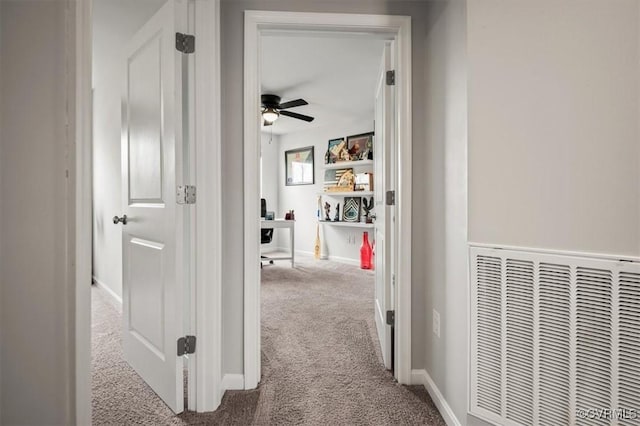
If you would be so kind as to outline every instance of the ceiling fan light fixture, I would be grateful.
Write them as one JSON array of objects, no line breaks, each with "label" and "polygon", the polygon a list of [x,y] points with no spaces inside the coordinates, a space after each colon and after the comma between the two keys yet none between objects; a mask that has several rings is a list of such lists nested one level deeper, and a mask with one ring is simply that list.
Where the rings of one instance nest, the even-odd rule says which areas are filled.
[{"label": "ceiling fan light fixture", "polygon": [[270,123],[274,122],[278,119],[280,114],[279,113],[276,109],[271,107],[268,107],[263,110],[262,114],[262,118],[266,121]]}]

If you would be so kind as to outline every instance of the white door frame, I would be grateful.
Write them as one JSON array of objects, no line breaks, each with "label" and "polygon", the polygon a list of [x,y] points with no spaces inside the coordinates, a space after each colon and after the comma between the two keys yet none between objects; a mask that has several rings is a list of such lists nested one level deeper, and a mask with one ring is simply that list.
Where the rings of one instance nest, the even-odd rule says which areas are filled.
[{"label": "white door frame", "polygon": [[260,123],[258,115],[260,108],[260,81],[261,33],[266,30],[330,31],[346,33],[382,34],[396,40],[397,48],[396,87],[397,163],[396,216],[398,233],[396,250],[398,261],[396,275],[396,338],[397,378],[400,384],[411,384],[411,196],[412,174],[411,169],[412,155],[411,38],[411,18],[403,16],[350,14],[245,11],[244,49],[244,372],[245,390],[257,387],[261,376],[260,353],[260,302],[259,185]]},{"label": "white door frame", "polygon": [[[195,209],[195,288],[192,296],[196,335],[198,340],[194,374],[196,395],[195,407],[192,402],[189,407],[200,412],[215,410],[220,404],[223,393],[221,363],[222,320],[221,315],[221,260],[222,246],[221,201],[220,70],[220,0],[192,0],[192,21],[197,42],[193,85],[197,94],[193,102],[195,121],[195,182],[197,186],[197,201]],[[68,79],[67,95],[69,100],[69,150],[75,161],[69,176],[70,199],[75,200],[75,217],[69,217],[67,228],[74,231],[75,239],[69,245],[69,254],[74,263],[68,300],[69,335],[75,346],[75,359],[70,361],[75,377],[73,389],[69,389],[71,412],[76,424],[91,424],[91,391],[90,351],[91,299],[90,295],[92,236],[91,200],[92,98],[91,86],[92,28],[92,2],[88,1],[69,1],[67,20],[70,28],[67,41]]]}]

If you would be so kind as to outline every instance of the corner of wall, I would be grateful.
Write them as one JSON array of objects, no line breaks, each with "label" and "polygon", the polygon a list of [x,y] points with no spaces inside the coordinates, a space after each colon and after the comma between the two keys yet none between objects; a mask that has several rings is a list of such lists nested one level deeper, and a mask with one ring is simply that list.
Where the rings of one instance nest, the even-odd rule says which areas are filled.
[{"label": "corner of wall", "polygon": [[[457,0],[434,6],[426,49],[426,125],[428,129],[428,142],[426,152],[429,184],[425,198],[427,243],[425,272],[426,282],[424,301],[425,320],[424,327],[425,368],[422,380],[445,418],[449,417],[448,424],[466,424],[468,397],[468,241],[467,127],[468,101],[467,97],[466,16],[466,1]],[[432,332],[434,309],[438,310],[440,318],[440,336]]]},{"label": "corner of wall", "polygon": [[412,370],[411,375],[412,375],[412,379],[411,383],[415,385],[423,385],[429,394],[445,422],[449,426],[461,426],[460,422],[437,386],[428,373],[423,369],[418,370]]}]

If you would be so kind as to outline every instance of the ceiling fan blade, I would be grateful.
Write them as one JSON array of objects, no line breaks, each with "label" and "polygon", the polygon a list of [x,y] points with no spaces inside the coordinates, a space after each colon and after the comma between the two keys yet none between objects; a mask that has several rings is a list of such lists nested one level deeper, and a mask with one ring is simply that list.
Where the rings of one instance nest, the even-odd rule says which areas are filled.
[{"label": "ceiling fan blade", "polygon": [[281,115],[290,117],[310,122],[314,120],[314,117],[312,117],[292,112],[286,111],[280,111]]},{"label": "ceiling fan blade", "polygon": [[271,126],[273,123],[266,120],[263,120],[263,125],[266,126]]},{"label": "ceiling fan blade", "polygon": [[286,109],[299,106],[308,105],[308,102],[303,99],[295,99],[297,100],[288,101],[290,102],[281,103],[278,108],[280,110]]}]

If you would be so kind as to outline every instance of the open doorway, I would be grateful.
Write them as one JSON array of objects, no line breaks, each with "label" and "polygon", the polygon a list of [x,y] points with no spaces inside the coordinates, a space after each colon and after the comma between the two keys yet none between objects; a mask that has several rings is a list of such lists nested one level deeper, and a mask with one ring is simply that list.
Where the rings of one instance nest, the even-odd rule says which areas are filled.
[{"label": "open doorway", "polygon": [[[376,280],[383,278],[373,266],[372,247],[376,242],[376,214],[385,209],[383,191],[375,192],[374,180],[384,161],[382,134],[376,135],[376,96],[387,39],[368,35],[321,34],[301,31],[265,34],[261,39],[262,47],[260,73],[262,101],[270,102],[270,94],[280,97],[279,117],[271,123],[265,119],[261,129],[261,215],[266,220],[261,220],[261,351],[263,355],[261,387],[278,388],[294,376],[297,384],[286,390],[288,396],[265,394],[264,399],[275,413],[304,395],[313,394],[325,421],[331,423],[327,408],[340,399],[358,406],[366,405],[335,380],[360,383],[362,395],[375,393],[381,384],[393,385],[391,357],[384,350],[377,333]],[[313,422],[311,413],[300,414],[300,421]],[[346,421],[345,413],[336,413],[335,422]]]},{"label": "open doorway", "polygon": [[[127,417],[141,408],[159,420],[186,409],[185,394],[193,395],[193,359],[188,349],[191,321],[193,275],[191,271],[191,217],[194,211],[186,196],[182,203],[175,189],[191,181],[191,163],[189,86],[185,84],[189,67],[188,49],[177,46],[176,39],[188,29],[188,3],[169,0],[148,0],[137,2],[94,0],[93,9],[93,225],[92,354],[93,422],[98,423],[135,423],[135,417]],[[181,353],[180,338],[187,343]]]},{"label": "open doorway", "polygon": [[[384,360],[384,366],[394,371],[394,376],[402,383],[410,383],[410,264],[405,259],[410,250],[410,100],[409,21],[402,17],[295,14],[282,15],[266,12],[248,12],[245,18],[245,388],[254,388],[264,375],[259,355],[270,343],[270,336],[260,336],[261,319],[271,312],[261,312],[260,267],[261,228],[269,227],[268,221],[260,222],[260,145],[262,145],[262,169],[277,179],[276,191],[277,205],[276,216],[294,209],[296,236],[293,241],[298,247],[286,246],[286,235],[276,238],[276,247],[307,255],[316,251],[315,237],[321,233],[321,240],[334,239],[334,260],[350,263],[354,273],[361,274],[359,250],[364,230],[380,226],[391,244],[383,264],[390,272],[381,278],[379,287],[373,285],[375,274],[370,272],[369,285],[373,287],[373,295],[368,306],[372,346],[378,336]],[[281,97],[283,102],[303,98],[309,103],[293,110],[297,113],[312,116],[313,99],[299,89],[309,89],[315,78],[319,80],[325,67],[318,64],[296,79],[289,70],[279,84],[261,80],[270,58],[265,53],[269,48],[268,43],[280,37],[313,38],[306,44],[342,41],[340,47],[327,48],[326,61],[335,65],[340,74],[332,79],[338,87],[343,79],[349,81],[349,68],[357,74],[358,66],[336,57],[333,62],[330,53],[345,52],[344,45],[364,40],[379,43],[374,65],[371,74],[360,72],[360,80],[367,80],[363,75],[373,75],[368,90],[369,108],[360,111],[360,125],[351,117],[340,123],[348,114],[340,114],[340,108],[348,112],[350,87],[342,87],[341,93],[328,97],[327,104],[316,106],[332,108],[337,117],[312,131],[301,130],[288,134],[269,129],[260,136],[259,127],[260,95],[270,90],[289,93],[270,93]],[[344,216],[345,194],[358,200],[355,215],[362,214],[362,195],[353,190],[341,194],[325,193],[325,172],[353,165],[353,175],[376,174],[374,160],[355,158],[357,164],[344,162],[335,166],[330,159],[325,160],[330,141],[343,139],[348,150],[348,137],[360,138],[369,134],[380,136],[377,141],[392,142],[388,153],[377,158],[389,160],[385,168],[389,181],[378,184],[379,192],[371,191],[380,216],[388,216],[389,220],[377,225],[367,223],[366,218],[349,223]],[[307,148],[306,158],[311,147],[314,155],[314,169],[312,185],[291,187],[288,174],[287,154]],[[386,96],[379,106],[385,107],[385,101],[390,107],[387,113],[375,114],[377,81],[393,88],[394,96]],[[269,127],[277,128],[280,121],[288,121],[304,128],[308,120],[297,121],[285,116]],[[335,256],[338,249],[336,242],[347,242],[349,256]],[[318,327],[326,325],[328,312],[320,312],[314,320]],[[280,61],[292,69],[301,68],[294,56]],[[276,268],[269,266],[262,270],[263,277],[272,275]],[[330,221],[326,221],[324,205],[327,200],[330,204]],[[307,50],[321,58],[321,48],[316,46]],[[378,297],[385,297],[380,309],[375,309],[374,302]],[[333,221],[337,202],[342,205],[337,221]],[[274,143],[275,136],[277,154],[270,153],[269,142]],[[297,291],[306,284],[305,277],[300,276]],[[384,62],[383,46],[388,47],[391,52]],[[389,126],[381,127],[374,121],[385,119]],[[265,164],[266,157],[274,158],[276,162],[270,166]],[[400,196],[399,206],[392,202],[395,194]],[[293,267],[294,274],[309,272]],[[399,326],[401,331],[394,335],[390,330]],[[331,250],[325,246],[326,257],[331,258]],[[292,52],[292,48],[279,51],[283,55]],[[375,251],[381,253],[378,240]],[[367,162],[371,169],[361,169]],[[324,352],[330,352],[332,347],[325,347]],[[329,102],[337,97],[338,104]],[[307,327],[311,329],[315,326],[308,322]],[[291,204],[300,205],[297,211]],[[369,239],[376,239],[371,231]],[[339,297],[339,292],[334,292],[333,297]],[[265,195],[264,180],[261,188]],[[382,318],[378,324],[376,314]]]}]

